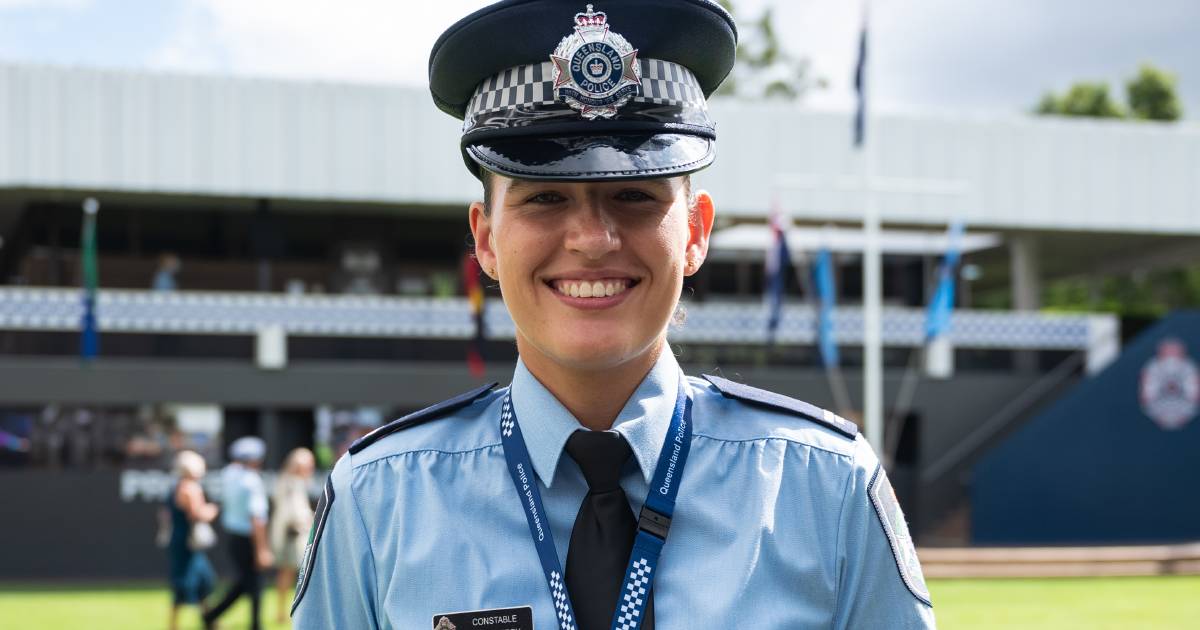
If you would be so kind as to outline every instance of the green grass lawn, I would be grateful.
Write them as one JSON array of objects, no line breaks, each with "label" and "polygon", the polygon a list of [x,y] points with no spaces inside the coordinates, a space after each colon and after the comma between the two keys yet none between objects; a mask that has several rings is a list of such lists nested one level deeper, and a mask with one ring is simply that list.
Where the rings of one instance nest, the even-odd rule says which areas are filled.
[{"label": "green grass lawn", "polygon": [[[61,587],[46,585],[23,587],[0,583],[0,630],[163,630],[167,627],[170,593],[163,585],[153,584],[69,586]],[[243,597],[219,621],[220,630],[244,630],[249,628],[249,604]],[[276,624],[276,595],[273,587],[263,592],[262,626],[267,630],[290,629],[290,623]],[[183,606],[179,613],[179,630],[201,630],[198,606]],[[217,590],[218,596],[225,591],[223,583]]]},{"label": "green grass lawn", "polygon": [[[1018,628],[1023,630],[1118,629],[1200,629],[1200,577],[1133,578],[935,580],[930,582],[939,624],[942,630],[968,629],[981,630]],[[18,587],[0,584],[0,628],[7,630],[50,630],[84,628],[91,630],[152,630],[166,628],[167,591],[155,585],[68,587]],[[248,609],[243,600],[223,618],[222,630],[241,630],[247,627]],[[264,593],[264,624],[267,629],[288,628],[273,623],[276,609],[273,590]],[[200,628],[194,607],[182,609],[180,630],[194,630]]]}]

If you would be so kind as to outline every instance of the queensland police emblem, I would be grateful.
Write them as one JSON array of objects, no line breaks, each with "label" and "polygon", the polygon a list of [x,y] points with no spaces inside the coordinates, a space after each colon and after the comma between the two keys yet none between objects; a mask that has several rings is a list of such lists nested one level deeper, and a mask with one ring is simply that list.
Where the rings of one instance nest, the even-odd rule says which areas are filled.
[{"label": "queensland police emblem", "polygon": [[1178,430],[1192,421],[1200,411],[1200,370],[1187,354],[1184,344],[1177,339],[1166,339],[1159,344],[1157,355],[1144,366],[1141,373],[1139,396],[1143,412],[1164,430]]},{"label": "queensland police emblem", "polygon": [[586,12],[575,14],[574,32],[564,37],[550,57],[553,65],[554,98],[577,110],[584,119],[610,118],[641,90],[641,79],[636,50],[620,35],[610,30],[605,12],[593,12],[593,5],[588,4]]},{"label": "queensland police emblem", "polygon": [[927,605],[931,605],[931,597],[923,575],[918,556],[903,513],[892,487],[882,466],[878,466],[869,486],[870,498],[892,550],[897,567],[903,582],[911,593],[919,600]]}]

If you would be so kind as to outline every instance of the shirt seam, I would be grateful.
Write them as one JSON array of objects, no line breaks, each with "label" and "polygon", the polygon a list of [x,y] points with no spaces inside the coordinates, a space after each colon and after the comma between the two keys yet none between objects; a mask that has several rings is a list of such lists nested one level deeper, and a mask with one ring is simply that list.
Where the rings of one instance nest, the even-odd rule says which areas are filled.
[{"label": "shirt seam", "polygon": [[699,432],[693,434],[694,437],[700,437],[712,440],[734,444],[741,443],[767,441],[778,440],[806,447],[853,460],[855,455],[848,453],[842,453],[823,446],[813,444],[782,436],[767,436],[755,438],[736,439],[722,438]]},{"label": "shirt seam", "polygon": [[[365,524],[365,520],[362,515],[354,485],[354,478],[351,474],[347,484],[353,506],[362,534],[367,542],[368,557],[370,561],[370,574],[373,579],[374,600],[377,606],[372,612],[374,616],[374,627],[379,628],[378,617],[378,602],[382,601],[379,591],[379,583],[375,560],[374,545]],[[351,473],[355,468],[352,455],[348,455],[351,463]]]},{"label": "shirt seam", "polygon": [[497,442],[485,444],[480,446],[463,450],[448,450],[432,448],[406,450],[383,455],[365,462],[352,464],[353,469],[357,469],[371,464],[393,458],[412,454],[427,453],[434,453],[444,455],[463,455],[501,446],[501,442]]},{"label": "shirt seam", "polygon": [[[841,618],[840,614],[843,604],[842,591],[846,563],[841,561],[843,555],[843,520],[851,492],[852,482],[855,476],[856,467],[852,467],[844,483],[843,496],[837,520],[839,525],[836,532],[835,557],[839,559],[837,575],[837,585],[835,597],[836,604],[834,614],[835,621]],[[857,454],[849,456],[856,465],[858,459]]]}]

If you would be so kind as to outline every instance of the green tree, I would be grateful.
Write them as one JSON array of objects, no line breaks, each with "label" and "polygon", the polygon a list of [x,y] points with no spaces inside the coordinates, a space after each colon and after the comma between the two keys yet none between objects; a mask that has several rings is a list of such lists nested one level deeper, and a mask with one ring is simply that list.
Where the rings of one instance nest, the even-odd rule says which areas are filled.
[{"label": "green tree", "polygon": [[1138,74],[1126,83],[1126,93],[1131,115],[1140,119],[1164,121],[1176,121],[1182,116],[1182,108],[1176,92],[1176,76],[1144,63],[1140,68]]},{"label": "green tree", "polygon": [[1125,83],[1127,107],[1115,101],[1110,95],[1108,83],[1083,81],[1074,83],[1065,94],[1060,95],[1052,91],[1045,93],[1033,110],[1035,114],[1111,118],[1130,118],[1147,120],[1174,121],[1182,117],[1182,107],[1177,95],[1176,76],[1144,63],[1140,68],[1138,74]]},{"label": "green tree", "polygon": [[802,99],[810,90],[824,88],[826,83],[825,79],[812,77],[810,60],[794,57],[784,48],[775,28],[773,11],[769,6],[759,18],[751,20],[739,19],[732,0],[719,0],[720,4],[734,17],[739,26],[739,41],[736,53],[737,57],[734,69],[717,92],[718,95],[786,100],[792,101]]},{"label": "green tree", "polygon": [[1109,95],[1108,85],[1102,82],[1077,82],[1062,97],[1051,92],[1045,94],[1035,111],[1040,114],[1108,118],[1125,118],[1123,110]]},{"label": "green tree", "polygon": [[1150,272],[1114,275],[1092,278],[1067,278],[1048,282],[1043,297],[1043,304],[1048,310],[1071,311],[1109,312],[1127,316],[1158,317],[1176,309],[1200,307],[1200,264],[1179,268],[1158,270]]}]

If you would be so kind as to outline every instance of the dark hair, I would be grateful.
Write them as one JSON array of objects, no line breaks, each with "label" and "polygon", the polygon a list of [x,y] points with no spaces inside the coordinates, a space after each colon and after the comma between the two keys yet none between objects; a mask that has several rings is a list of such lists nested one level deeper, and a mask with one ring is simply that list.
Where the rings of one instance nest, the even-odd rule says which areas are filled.
[{"label": "dark hair", "polygon": [[[492,191],[492,187],[496,174],[491,171],[481,167],[480,170],[480,179],[483,191],[483,198],[484,212],[485,216],[490,216],[491,212]],[[691,174],[683,175],[684,189],[688,199],[688,205],[691,206],[693,201],[692,196]]]},{"label": "dark hair", "polygon": [[483,190],[483,196],[484,214],[486,216],[491,214],[492,186],[496,174],[484,168],[480,167],[480,178]]}]

